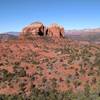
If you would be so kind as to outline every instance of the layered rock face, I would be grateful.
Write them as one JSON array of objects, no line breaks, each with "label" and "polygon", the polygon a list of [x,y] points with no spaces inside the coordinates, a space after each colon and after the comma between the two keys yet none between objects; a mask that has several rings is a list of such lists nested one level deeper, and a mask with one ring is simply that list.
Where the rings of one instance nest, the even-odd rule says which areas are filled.
[{"label": "layered rock face", "polygon": [[28,36],[28,37],[31,36],[31,37],[34,36],[42,36],[55,37],[59,38],[64,37],[64,28],[60,26],[57,24],[53,24],[48,27],[46,27],[40,22],[35,22],[29,25],[23,29],[20,35],[20,37],[24,37],[24,38]]}]

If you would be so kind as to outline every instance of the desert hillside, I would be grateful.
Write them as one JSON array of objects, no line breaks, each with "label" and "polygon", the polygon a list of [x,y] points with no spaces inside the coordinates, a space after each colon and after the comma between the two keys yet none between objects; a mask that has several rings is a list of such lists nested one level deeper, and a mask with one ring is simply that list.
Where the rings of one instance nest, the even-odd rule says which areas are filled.
[{"label": "desert hillside", "polygon": [[[92,44],[88,42],[80,42],[76,41],[66,38],[64,38],[63,33],[63,28],[58,25],[54,24],[47,28],[42,25],[44,24],[38,23],[34,23],[24,28],[20,34],[19,38],[14,40],[9,40],[4,42],[0,41],[0,96],[1,100],[7,100],[4,98],[11,98],[8,100],[99,100],[100,98],[100,45],[98,44]],[[17,99],[20,98],[22,99]]]}]

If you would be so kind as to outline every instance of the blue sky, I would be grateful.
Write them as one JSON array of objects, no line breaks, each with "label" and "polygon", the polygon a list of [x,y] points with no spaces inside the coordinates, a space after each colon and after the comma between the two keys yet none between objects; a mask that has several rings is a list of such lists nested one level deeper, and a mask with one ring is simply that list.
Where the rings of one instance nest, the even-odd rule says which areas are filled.
[{"label": "blue sky", "polygon": [[54,22],[55,22],[62,25],[67,29],[74,29],[91,28],[100,27],[100,0],[0,0],[0,32],[17,31],[21,31],[21,30],[24,26],[29,24],[35,21],[40,21],[44,23],[46,25],[48,25]]}]

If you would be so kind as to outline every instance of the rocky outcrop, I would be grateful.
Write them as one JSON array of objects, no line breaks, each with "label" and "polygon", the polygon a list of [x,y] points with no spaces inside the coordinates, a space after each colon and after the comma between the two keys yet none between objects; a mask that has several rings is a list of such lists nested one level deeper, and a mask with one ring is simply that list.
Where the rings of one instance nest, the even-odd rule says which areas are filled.
[{"label": "rocky outcrop", "polygon": [[34,35],[38,35],[43,36],[44,34],[44,30],[45,26],[40,22],[35,22],[27,26],[22,30],[21,35],[30,35],[28,34]]},{"label": "rocky outcrop", "polygon": [[53,24],[51,25],[47,28],[47,32],[46,35],[51,37],[55,37],[59,38],[64,37],[64,28],[60,26],[57,24]]},{"label": "rocky outcrop", "polygon": [[57,24],[53,24],[46,28],[41,22],[35,22],[29,25],[23,29],[20,35],[20,37],[24,37],[24,38],[28,36],[28,37],[31,36],[29,37],[36,36],[42,36],[55,37],[59,38],[64,37],[64,28],[60,26]]}]

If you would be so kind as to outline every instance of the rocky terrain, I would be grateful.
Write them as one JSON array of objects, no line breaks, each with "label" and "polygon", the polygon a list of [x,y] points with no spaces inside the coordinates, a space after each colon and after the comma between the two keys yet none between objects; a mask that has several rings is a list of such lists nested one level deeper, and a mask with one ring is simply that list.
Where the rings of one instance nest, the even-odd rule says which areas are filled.
[{"label": "rocky terrain", "polygon": [[0,100],[100,100],[100,49],[100,45],[95,43],[91,44],[90,42],[82,42],[74,41],[70,39],[66,38],[64,38],[64,28],[56,24],[53,24],[48,27],[44,26],[41,22],[36,22],[24,28],[20,34],[19,38],[14,40],[9,40],[5,42],[0,42]]},{"label": "rocky terrain", "polygon": [[55,24],[53,24],[48,27],[44,26],[41,22],[35,22],[25,27],[22,31],[20,35],[20,38],[24,38],[25,37],[26,39],[27,35],[29,37],[31,37],[34,36],[32,37],[37,36],[43,36],[54,37],[59,38],[64,37],[64,28],[60,26],[59,25],[54,23]]}]

